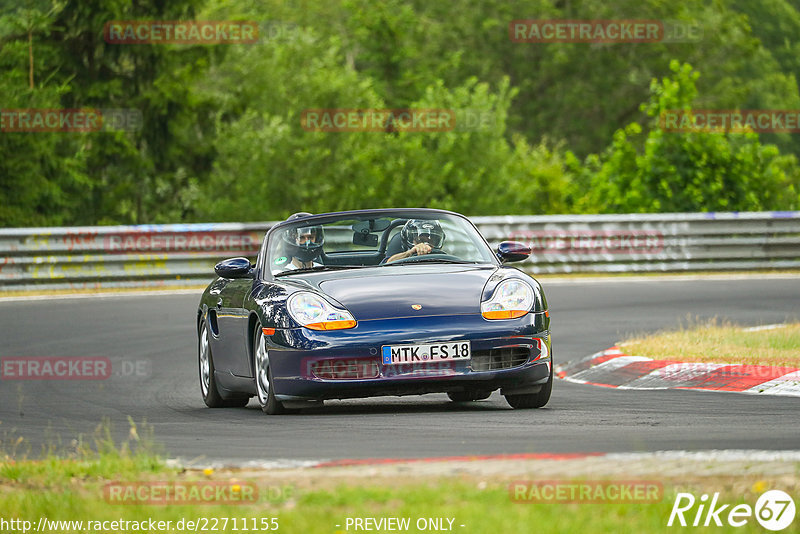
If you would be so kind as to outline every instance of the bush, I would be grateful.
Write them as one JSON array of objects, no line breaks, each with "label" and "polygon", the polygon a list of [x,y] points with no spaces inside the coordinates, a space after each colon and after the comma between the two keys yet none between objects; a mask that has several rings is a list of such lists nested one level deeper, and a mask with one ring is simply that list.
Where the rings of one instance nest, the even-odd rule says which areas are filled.
[{"label": "bush", "polygon": [[689,133],[669,133],[658,128],[659,118],[664,111],[680,109],[689,112],[696,94],[695,81],[699,75],[689,65],[673,61],[670,66],[674,76],[652,81],[650,102],[641,107],[651,119],[651,129],[645,134],[640,124],[633,123],[615,132],[611,146],[601,155],[588,156],[584,168],[578,170],[583,191],[576,204],[578,211],[593,213],[792,210],[800,206],[800,169],[794,155],[781,155],[775,145],[762,145],[756,133],[695,132]]}]

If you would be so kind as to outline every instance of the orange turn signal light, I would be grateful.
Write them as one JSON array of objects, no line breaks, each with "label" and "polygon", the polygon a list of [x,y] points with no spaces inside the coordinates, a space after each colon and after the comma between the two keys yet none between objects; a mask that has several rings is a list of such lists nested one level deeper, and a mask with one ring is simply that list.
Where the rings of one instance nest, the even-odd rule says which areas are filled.
[{"label": "orange turn signal light", "polygon": [[262,331],[264,335],[269,336],[273,335],[275,332],[276,331],[275,328],[262,328]]},{"label": "orange turn signal light", "polygon": [[332,321],[313,323],[305,325],[305,327],[314,330],[318,330],[322,331],[333,330],[347,329],[355,327],[357,323],[355,320],[338,320],[336,321]]},{"label": "orange turn signal light", "polygon": [[523,316],[529,312],[526,310],[501,310],[499,311],[484,311],[482,314],[484,318],[492,320],[501,319],[510,319],[517,318]]}]

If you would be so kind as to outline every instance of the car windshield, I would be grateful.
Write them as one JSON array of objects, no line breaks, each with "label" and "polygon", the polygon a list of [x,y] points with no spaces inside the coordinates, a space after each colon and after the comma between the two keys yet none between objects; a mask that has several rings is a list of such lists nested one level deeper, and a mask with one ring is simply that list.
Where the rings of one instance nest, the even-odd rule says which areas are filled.
[{"label": "car windshield", "polygon": [[465,218],[445,213],[417,212],[404,212],[398,215],[385,213],[333,216],[301,219],[299,223],[284,225],[271,234],[266,259],[272,274],[279,276],[303,272],[344,269],[374,266],[393,267],[418,263],[440,263],[444,264],[463,263],[496,263],[494,255],[475,228]]}]

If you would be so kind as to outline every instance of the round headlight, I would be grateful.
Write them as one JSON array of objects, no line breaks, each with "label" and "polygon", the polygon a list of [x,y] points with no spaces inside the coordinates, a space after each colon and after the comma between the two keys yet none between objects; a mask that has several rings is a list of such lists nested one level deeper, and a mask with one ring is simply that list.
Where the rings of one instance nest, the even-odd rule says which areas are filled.
[{"label": "round headlight", "polygon": [[310,292],[302,291],[294,294],[288,299],[287,306],[288,311],[292,318],[302,326],[315,330],[335,330],[352,328],[356,326],[356,321],[349,311],[335,307],[319,296]]},{"label": "round headlight", "polygon": [[509,279],[502,282],[496,287],[492,297],[488,300],[481,303],[481,311],[484,318],[489,319],[510,319],[520,317],[530,312],[535,302],[534,292],[530,285],[519,279]]}]

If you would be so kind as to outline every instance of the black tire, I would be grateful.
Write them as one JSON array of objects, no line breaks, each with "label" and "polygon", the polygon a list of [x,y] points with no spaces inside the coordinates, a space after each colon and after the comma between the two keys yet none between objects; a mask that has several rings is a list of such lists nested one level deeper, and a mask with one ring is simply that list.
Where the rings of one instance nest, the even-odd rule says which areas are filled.
[{"label": "black tire", "polygon": [[484,400],[490,397],[493,391],[473,390],[467,390],[469,391],[449,392],[447,394],[451,401],[456,402],[467,402]]},{"label": "black tire", "polygon": [[511,407],[515,409],[529,409],[540,408],[546,405],[550,399],[553,382],[553,364],[551,360],[550,374],[547,383],[543,385],[541,389],[538,393],[531,394],[505,395],[506,400]]},{"label": "black tire", "polygon": [[198,365],[201,394],[205,404],[210,408],[243,407],[248,403],[250,397],[246,397],[223,398],[219,391],[214,374],[215,369],[213,361],[213,357],[208,337],[209,336],[207,323],[203,320],[200,325],[200,330],[198,338]]},{"label": "black tire", "polygon": [[[258,324],[254,334],[252,346],[255,379],[256,383],[256,397],[263,412],[270,415],[276,415],[286,413],[288,411],[281,402],[277,400],[274,393],[273,378],[272,371],[269,365],[268,353],[263,343],[262,325]],[[263,350],[263,354],[259,351]]]}]

